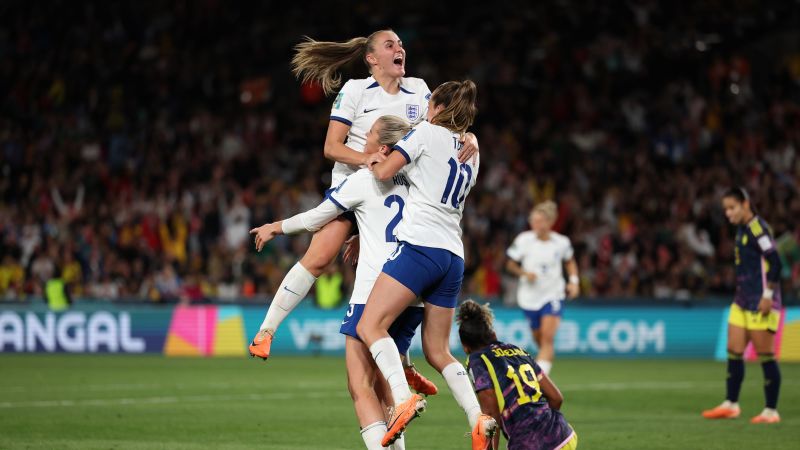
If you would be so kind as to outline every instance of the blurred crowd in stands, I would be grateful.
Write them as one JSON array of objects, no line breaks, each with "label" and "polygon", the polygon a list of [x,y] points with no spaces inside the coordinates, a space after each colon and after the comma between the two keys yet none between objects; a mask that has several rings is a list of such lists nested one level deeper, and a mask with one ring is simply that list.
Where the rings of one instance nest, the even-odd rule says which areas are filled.
[{"label": "blurred crowd in stands", "polygon": [[[284,2],[204,2],[8,2],[0,8],[0,299],[21,300],[41,295],[48,280],[61,278],[72,297],[196,301],[205,299],[265,301],[288,269],[304,253],[309,236],[278,238],[259,254],[254,251],[248,229],[316,206],[329,183],[331,165],[322,152],[331,101],[314,85],[300,85],[291,75],[288,62],[302,34],[325,40],[343,40],[389,26],[399,33],[408,52],[407,75],[424,78],[431,88],[448,79],[472,78],[479,86],[479,118],[474,128],[482,153],[481,174],[465,208],[464,240],[468,250],[464,295],[512,301],[515,281],[503,271],[506,249],[516,234],[527,228],[528,211],[536,202],[553,198],[560,207],[555,229],[573,239],[584,297],[691,299],[730,296],[734,287],[733,234],[720,208],[721,193],[734,184],[748,187],[758,212],[771,224],[784,261],[784,295],[797,297],[800,286],[800,52],[798,2],[701,1],[684,4],[651,0],[596,2],[503,2],[452,9],[448,3],[366,1],[345,10],[338,1],[307,6]],[[342,285],[344,300],[354,271],[340,262],[328,270]],[[367,77],[362,65],[350,68],[345,77]]]}]

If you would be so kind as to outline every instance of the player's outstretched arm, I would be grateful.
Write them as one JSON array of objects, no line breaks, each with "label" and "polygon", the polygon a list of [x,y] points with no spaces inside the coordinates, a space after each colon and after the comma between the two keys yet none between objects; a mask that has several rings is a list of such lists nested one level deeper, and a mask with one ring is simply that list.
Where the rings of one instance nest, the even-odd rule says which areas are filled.
[{"label": "player's outstretched arm", "polygon": [[250,230],[250,234],[254,235],[254,241],[257,251],[261,251],[265,245],[275,237],[282,234],[293,234],[303,232],[315,232],[340,215],[343,211],[336,206],[333,202],[326,200],[315,208],[296,215],[284,220],[266,224]]},{"label": "player's outstretched arm", "polygon": [[250,234],[254,236],[254,243],[257,251],[260,252],[266,244],[278,235],[283,234],[281,227],[281,221],[265,224],[261,226],[250,230]]},{"label": "player's outstretched arm", "polygon": [[564,400],[563,396],[558,388],[546,374],[542,373],[539,382],[540,387],[547,400],[549,405],[552,409],[559,410]]}]

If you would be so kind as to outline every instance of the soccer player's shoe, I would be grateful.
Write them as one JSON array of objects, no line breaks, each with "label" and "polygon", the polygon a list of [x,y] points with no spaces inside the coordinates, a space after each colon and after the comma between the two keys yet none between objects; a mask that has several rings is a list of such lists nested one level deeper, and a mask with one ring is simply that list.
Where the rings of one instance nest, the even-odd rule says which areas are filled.
[{"label": "soccer player's shoe", "polygon": [[258,357],[266,360],[270,355],[271,344],[273,339],[273,335],[266,330],[260,330],[257,334],[249,346],[249,352],[252,357]]},{"label": "soccer player's shoe", "polygon": [[722,404],[714,408],[707,410],[703,411],[702,416],[708,419],[731,419],[738,418],[740,414],[740,408],[737,406],[729,406],[727,401]]},{"label": "soccer player's shoe", "polygon": [[472,450],[492,450],[493,438],[497,430],[497,423],[495,419],[490,416],[485,414],[481,414],[475,426],[472,431]]},{"label": "soccer player's shoe", "polygon": [[412,365],[412,366],[404,368],[404,371],[407,382],[412,389],[419,393],[427,396],[431,395],[435,395],[438,393],[438,389],[435,384],[424,376]]},{"label": "soccer player's shoe", "polygon": [[765,409],[758,415],[752,418],[750,422],[754,424],[771,424],[780,422],[780,417],[777,411],[773,410]]},{"label": "soccer player's shoe", "polygon": [[387,447],[397,440],[410,422],[421,414],[426,409],[426,400],[418,394],[413,394],[408,400],[395,407],[387,424],[388,431],[384,436],[381,443],[382,447]]}]

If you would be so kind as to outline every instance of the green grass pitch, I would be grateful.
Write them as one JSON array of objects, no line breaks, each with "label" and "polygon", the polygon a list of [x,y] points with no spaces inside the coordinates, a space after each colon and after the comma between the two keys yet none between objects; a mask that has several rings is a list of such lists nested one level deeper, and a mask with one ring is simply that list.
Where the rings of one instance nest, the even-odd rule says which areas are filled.
[{"label": "green grass pitch", "polygon": [[[275,357],[268,362],[244,359],[175,359],[145,356],[5,355],[0,355],[0,448],[25,449],[199,449],[359,449],[364,448],[346,389],[343,358]],[[579,449],[800,449],[800,364],[782,364],[783,384],[779,408],[784,422],[771,426],[748,424],[748,419],[763,408],[762,377],[758,364],[748,364],[742,396],[743,417],[737,420],[709,422],[700,417],[700,411],[721,401],[724,390],[724,364],[706,361],[563,360],[557,360],[552,376],[565,395],[564,413],[579,434]],[[406,441],[409,449],[469,449],[466,420],[438,376],[418,357],[417,364],[443,391],[429,399],[428,411],[408,430]]]}]

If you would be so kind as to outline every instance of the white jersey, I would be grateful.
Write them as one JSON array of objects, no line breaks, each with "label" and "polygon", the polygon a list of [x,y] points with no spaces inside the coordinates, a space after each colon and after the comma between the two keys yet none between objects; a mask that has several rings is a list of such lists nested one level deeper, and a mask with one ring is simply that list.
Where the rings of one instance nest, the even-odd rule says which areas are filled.
[{"label": "white jersey", "polygon": [[287,233],[302,231],[316,231],[345,211],[354,211],[359,229],[360,248],[354,288],[350,304],[365,304],[376,280],[390,254],[396,249],[395,228],[401,220],[407,200],[409,183],[403,174],[399,174],[392,179],[384,182],[376,180],[369,170],[363,168],[347,177],[328,195],[326,200],[316,208],[284,221],[283,230]]},{"label": "white jersey", "polygon": [[544,241],[539,239],[533,231],[525,231],[517,236],[507,251],[507,256],[519,263],[524,271],[536,274],[536,281],[530,282],[524,277],[520,277],[518,289],[518,303],[521,308],[529,310],[538,310],[551,301],[564,299],[566,286],[563,274],[563,263],[573,258],[573,248],[568,237],[551,231],[549,239]]},{"label": "white jersey", "polygon": [[[382,115],[392,115],[404,118],[415,124],[422,120],[426,117],[430,91],[424,80],[417,78],[401,78],[400,92],[394,95],[387,93],[372,76],[365,79],[352,79],[346,82],[336,97],[331,110],[330,119],[344,123],[350,127],[345,144],[352,149],[362,153],[366,140],[366,135],[376,120]],[[336,162],[333,166],[331,187],[335,187],[347,176],[357,171],[359,167]]]},{"label": "white jersey", "polygon": [[398,240],[422,246],[444,249],[464,258],[461,223],[466,196],[476,182],[479,166],[478,162],[458,163],[458,152],[462,146],[459,134],[440,126],[422,122],[409,132],[394,148],[405,156],[407,163],[403,170],[407,174],[410,182],[409,197],[403,219],[397,229]]}]

